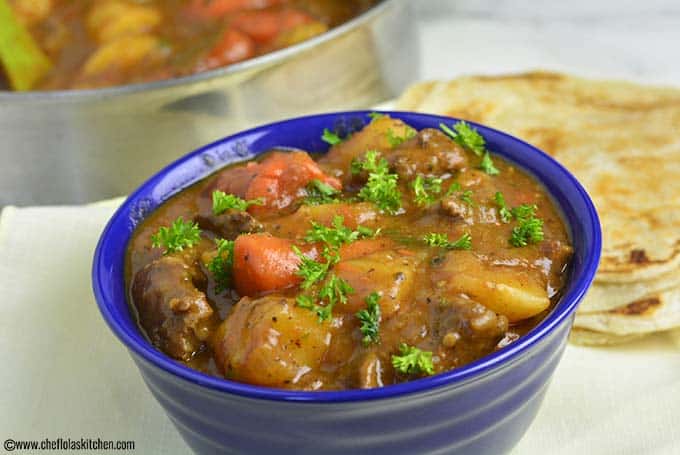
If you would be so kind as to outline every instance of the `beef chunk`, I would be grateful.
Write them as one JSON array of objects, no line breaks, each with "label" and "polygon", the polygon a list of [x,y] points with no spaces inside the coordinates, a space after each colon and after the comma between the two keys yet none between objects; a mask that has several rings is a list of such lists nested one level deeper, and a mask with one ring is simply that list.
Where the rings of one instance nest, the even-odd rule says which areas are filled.
[{"label": "beef chunk", "polygon": [[469,224],[473,223],[473,208],[468,204],[460,199],[457,195],[454,195],[443,198],[440,203],[441,211],[444,215],[450,216],[457,220],[462,220]]},{"label": "beef chunk", "polygon": [[438,306],[437,310],[438,316],[435,320],[435,330],[443,350],[452,352],[454,357],[458,360],[457,364],[464,364],[476,359],[494,350],[507,333],[509,326],[508,318],[495,312],[463,295],[450,298],[433,298],[431,303]]},{"label": "beef chunk", "polygon": [[254,233],[263,231],[263,225],[251,215],[247,212],[234,210],[229,210],[216,216],[211,213],[203,213],[196,216],[195,220],[199,225],[203,229],[209,230],[221,237],[228,240],[234,240],[239,234],[246,233]]},{"label": "beef chunk", "polygon": [[153,344],[174,358],[187,361],[200,349],[210,333],[214,318],[213,311],[204,294],[195,287],[194,282],[201,277],[195,277],[197,270],[178,257],[164,256],[150,263],[135,275],[132,288],[133,300],[139,315],[140,322]]},{"label": "beef chunk", "polygon": [[467,167],[468,161],[465,151],[439,130],[433,129],[422,129],[416,136],[400,145],[386,157],[391,166],[400,178],[411,179],[419,174],[428,175],[440,175],[453,172]]}]

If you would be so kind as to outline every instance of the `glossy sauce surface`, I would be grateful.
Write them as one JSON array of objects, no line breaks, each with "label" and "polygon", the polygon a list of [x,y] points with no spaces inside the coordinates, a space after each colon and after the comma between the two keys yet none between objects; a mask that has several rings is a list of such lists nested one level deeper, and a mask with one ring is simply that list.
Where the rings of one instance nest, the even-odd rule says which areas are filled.
[{"label": "glossy sauce surface", "polygon": [[[402,343],[432,354],[433,373],[460,367],[512,342],[536,325],[556,302],[567,278],[571,249],[564,224],[544,189],[531,177],[500,158],[493,157],[499,175],[490,175],[479,169],[480,158],[438,130],[412,131],[401,121],[381,116],[313,162],[306,153],[272,151],[254,162],[227,167],[167,201],[139,226],[128,247],[127,269],[131,304],[139,315],[141,327],[157,347],[186,365],[218,376],[264,386],[310,390],[378,387],[419,377],[425,372],[407,374],[392,366]],[[331,227],[339,215],[344,226],[354,231],[360,226],[379,233],[342,245],[338,259],[324,280],[303,291],[300,287],[300,259],[291,248],[296,245],[307,258],[323,263],[323,243],[304,240],[314,224]],[[397,188],[401,193],[401,207],[392,214],[359,196],[369,177],[365,171],[354,175],[350,171],[352,161],[365,159],[367,150],[373,150],[388,163],[390,173],[397,175]],[[507,206],[536,205],[536,217],[543,221],[543,240],[517,248],[509,242],[518,220],[502,221],[495,195],[502,192]],[[161,249],[151,247],[151,237],[163,226],[168,226],[180,216],[201,225],[201,242],[180,252],[164,255]],[[350,285],[346,303],[336,303],[329,319],[321,321],[316,312],[299,305],[299,295],[313,295],[321,306],[325,304],[316,293],[332,274]],[[207,266],[216,253],[216,238],[235,239],[231,285],[222,291]],[[379,339],[366,344],[357,313],[367,308],[367,296],[378,293],[380,310]],[[232,210],[215,217],[211,197],[216,189],[247,199],[262,198],[263,204],[250,206],[246,212]],[[442,190],[428,204],[416,204],[413,183],[417,177],[441,178]],[[342,190],[336,202],[314,205],[305,203],[312,179]],[[471,249],[451,249],[427,245],[422,239],[430,233],[442,233],[452,242],[466,234],[471,237]],[[456,181],[461,189],[447,191]]]}]

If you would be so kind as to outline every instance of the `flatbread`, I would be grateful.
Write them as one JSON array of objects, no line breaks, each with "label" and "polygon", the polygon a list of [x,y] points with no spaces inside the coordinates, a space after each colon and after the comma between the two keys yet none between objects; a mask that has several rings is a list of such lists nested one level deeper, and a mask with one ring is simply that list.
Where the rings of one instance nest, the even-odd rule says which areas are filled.
[{"label": "flatbread", "polygon": [[603,254],[596,282],[629,283],[655,279],[680,270],[680,89],[657,88],[616,81],[594,81],[554,73],[536,72],[516,75],[495,77],[465,77],[444,83],[425,83],[411,88],[397,103],[397,108],[454,116],[486,124],[525,139],[555,157],[576,175],[592,196],[601,218],[604,238]]},{"label": "flatbread", "polygon": [[602,312],[584,313],[577,313],[574,323],[574,327],[584,329],[621,335],[626,335],[648,333],[666,330],[680,326],[680,287],[669,290],[648,295],[624,306]]},{"label": "flatbread", "polygon": [[680,273],[674,270],[669,273],[660,275],[656,279],[627,283],[618,283],[596,282],[592,285],[583,301],[579,304],[578,313],[589,313],[606,311],[614,309],[636,301],[642,299],[646,296],[674,288],[680,286]]},{"label": "flatbread", "polygon": [[622,344],[637,340],[650,334],[636,334],[620,335],[594,331],[586,329],[575,328],[570,332],[569,341],[575,344],[590,346],[606,346]]},{"label": "flatbread", "polygon": [[429,94],[435,86],[440,83],[434,82],[424,82],[412,85],[399,97],[399,109],[401,110],[410,111],[415,110],[420,104]]}]

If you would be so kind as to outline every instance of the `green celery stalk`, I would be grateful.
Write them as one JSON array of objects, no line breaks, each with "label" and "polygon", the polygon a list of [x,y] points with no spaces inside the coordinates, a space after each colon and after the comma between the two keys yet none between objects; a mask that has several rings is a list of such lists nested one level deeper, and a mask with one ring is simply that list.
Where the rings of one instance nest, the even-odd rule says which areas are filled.
[{"label": "green celery stalk", "polygon": [[52,64],[25,27],[19,21],[6,0],[0,0],[0,62],[3,66],[13,89],[19,91],[31,90],[37,82],[45,76],[52,69]]}]

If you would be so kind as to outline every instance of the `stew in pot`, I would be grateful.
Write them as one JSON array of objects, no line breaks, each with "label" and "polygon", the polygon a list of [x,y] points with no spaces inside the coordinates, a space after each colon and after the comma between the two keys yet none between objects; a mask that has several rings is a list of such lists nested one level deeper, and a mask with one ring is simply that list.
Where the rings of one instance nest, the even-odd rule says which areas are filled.
[{"label": "stew in pot", "polygon": [[[350,19],[371,7],[377,0],[92,0],[0,0],[8,2],[21,26],[31,34],[51,64],[44,77],[38,78],[31,88],[43,90],[94,88],[157,80],[188,75],[228,65],[306,40]],[[6,55],[5,58],[29,60],[40,57],[24,47],[18,47],[13,52],[26,54],[22,56]],[[11,19],[0,15],[0,28],[11,26],[2,22]]]}]

